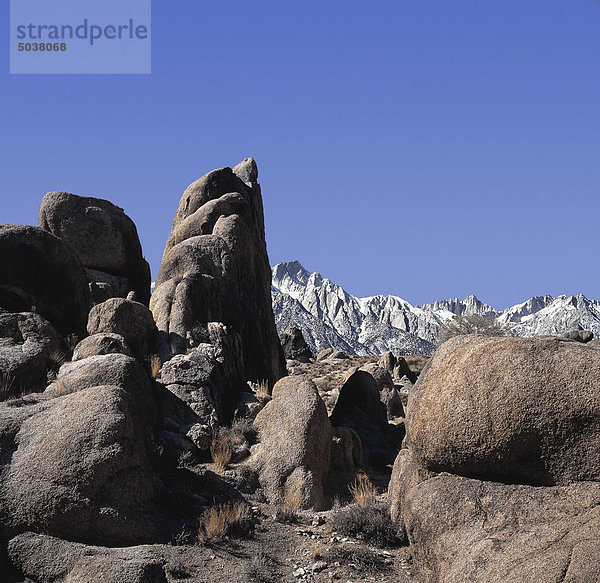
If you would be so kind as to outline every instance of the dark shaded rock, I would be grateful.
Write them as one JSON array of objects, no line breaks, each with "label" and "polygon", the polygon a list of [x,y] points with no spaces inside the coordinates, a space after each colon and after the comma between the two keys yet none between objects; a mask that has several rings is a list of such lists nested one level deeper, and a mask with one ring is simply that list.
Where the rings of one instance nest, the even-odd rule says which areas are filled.
[{"label": "dark shaded rock", "polygon": [[564,338],[574,340],[581,343],[587,343],[593,340],[594,338],[593,332],[585,330],[577,330],[571,331],[566,333],[561,336]]},{"label": "dark shaded rock", "polygon": [[362,466],[362,446],[361,441],[356,432],[349,428],[335,427],[333,433],[330,470],[328,482],[328,486],[335,492],[340,493],[344,495],[348,493],[348,485],[352,483],[356,477],[356,473]]},{"label": "dark shaded rock", "polygon": [[560,487],[538,487],[487,482],[443,473],[435,475],[419,467],[407,450],[402,450],[395,464],[389,494],[392,505],[392,516],[405,522],[416,569],[429,583],[521,583],[549,581],[576,583],[597,582],[600,571],[600,482],[580,482]]},{"label": "dark shaded rock", "polygon": [[115,292],[112,286],[108,283],[101,281],[92,281],[88,284],[90,292],[91,299],[93,304],[99,304],[115,296]]},{"label": "dark shaded rock", "polygon": [[10,558],[25,576],[36,583],[89,583],[93,581],[104,581],[108,583],[167,583],[163,566],[163,561],[159,553],[147,546],[123,548],[112,548],[92,546],[66,541],[54,537],[28,532],[11,539],[8,547]]},{"label": "dark shaded rock", "polygon": [[97,333],[87,337],[77,344],[74,350],[72,358],[72,362],[85,359],[93,356],[111,354],[123,354],[132,357],[134,356],[122,335],[111,333]]},{"label": "dark shaded rock", "polygon": [[402,396],[396,388],[384,388],[380,393],[380,398],[386,408],[388,419],[392,419],[398,417],[404,417],[405,415]]},{"label": "dark shaded rock", "polygon": [[86,269],[90,282],[108,282],[119,296],[125,297],[130,290],[134,290],[138,293],[139,301],[147,305],[150,297],[150,267],[143,257],[136,227],[132,220],[118,207],[106,200],[97,198],[80,196],[64,192],[50,192],[44,196],[41,203],[38,222],[39,227],[55,235],[70,245]]},{"label": "dark shaded rock", "polygon": [[360,437],[362,444],[364,458],[374,465],[385,465],[393,463],[400,448],[401,442],[404,436],[404,425],[392,425],[388,423],[385,405],[381,401],[377,383],[369,373],[361,370],[357,370],[351,374],[342,387],[336,404],[331,415],[331,422],[334,427],[348,427],[354,430]]},{"label": "dark shaded rock", "polygon": [[272,383],[285,374],[285,363],[275,326],[271,302],[271,275],[266,249],[262,200],[254,162],[248,159],[236,169],[245,180],[240,179],[230,168],[214,170],[192,184],[184,192],[175,216],[157,279],[151,306],[159,330],[160,354],[165,361],[173,354],[183,353],[203,342],[198,332],[209,322],[223,322],[241,336],[245,379],[255,381],[266,380]]},{"label": "dark shaded rock", "polygon": [[50,324],[38,314],[30,313],[10,313],[0,309],[0,400],[26,393],[41,392],[46,388],[49,369],[56,369],[66,357],[66,347],[62,338]]},{"label": "dark shaded rock", "polygon": [[159,535],[155,503],[157,495],[157,485],[144,448],[145,436],[136,411],[136,400],[119,386],[94,386],[66,396],[19,407],[0,406],[0,436],[3,470],[0,482],[0,507],[2,536],[10,537],[27,530],[37,530],[72,540],[121,544],[155,540]]},{"label": "dark shaded rock", "polygon": [[600,353],[587,345],[553,337],[527,338],[464,336],[447,341],[438,349],[410,394],[408,408],[409,443],[418,462],[425,468],[489,480],[537,485],[563,484],[575,480],[600,480],[600,466],[597,453],[600,449]]},{"label": "dark shaded rock", "polygon": [[293,327],[290,327],[283,332],[280,337],[284,355],[286,359],[293,360],[306,363],[313,359],[313,353],[303,337],[301,329]]},{"label": "dark shaded rock", "polygon": [[141,303],[121,298],[112,298],[93,307],[89,314],[87,328],[88,334],[107,333],[118,334],[124,338],[127,343],[138,357],[142,357],[152,352],[156,344],[157,330],[150,310]]},{"label": "dark shaded rock", "polygon": [[37,227],[10,225],[0,225],[0,307],[12,312],[37,312],[47,320],[64,336],[74,333],[82,337],[86,335],[85,331],[90,301],[88,282],[80,262],[69,247],[56,237]]},{"label": "dark shaded rock", "polygon": [[252,455],[248,463],[258,471],[260,483],[269,502],[277,504],[281,501],[286,489],[297,489],[303,508],[321,509],[325,506],[324,487],[329,472],[333,433],[327,414],[326,408],[313,382],[306,376],[283,377],[273,388],[272,398],[258,414],[255,420],[255,425],[259,432],[260,442],[252,448]]}]

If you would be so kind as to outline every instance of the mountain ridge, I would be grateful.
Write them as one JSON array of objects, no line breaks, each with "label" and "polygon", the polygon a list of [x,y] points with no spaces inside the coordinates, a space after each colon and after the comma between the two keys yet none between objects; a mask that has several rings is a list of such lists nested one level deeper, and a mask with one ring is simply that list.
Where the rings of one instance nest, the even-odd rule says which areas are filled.
[{"label": "mountain ridge", "polygon": [[457,316],[476,314],[494,318],[501,324],[509,327],[516,336],[558,335],[571,330],[582,329],[591,330],[595,336],[600,336],[600,301],[587,299],[584,295],[536,296],[500,311],[483,302],[472,294],[463,299],[451,298],[415,306],[397,295],[377,295],[359,298],[347,292],[340,286],[317,272],[309,272],[297,261],[277,263],[272,269],[273,306],[277,328],[280,333],[289,326],[299,327],[314,352],[320,347],[329,347],[353,354],[379,354],[389,350],[396,353],[417,354],[431,354],[434,349],[433,343],[439,328]]}]

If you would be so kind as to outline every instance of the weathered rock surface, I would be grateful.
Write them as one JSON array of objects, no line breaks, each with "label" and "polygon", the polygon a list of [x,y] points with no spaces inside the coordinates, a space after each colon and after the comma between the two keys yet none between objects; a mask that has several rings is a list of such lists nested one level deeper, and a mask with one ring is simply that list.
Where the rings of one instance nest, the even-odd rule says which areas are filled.
[{"label": "weathered rock surface", "polygon": [[47,384],[49,369],[58,368],[62,359],[66,357],[66,347],[63,340],[50,323],[36,313],[10,313],[0,309],[0,363],[1,399],[26,393],[39,392],[43,391]]},{"label": "weathered rock surface", "polygon": [[599,350],[571,340],[549,337],[527,339],[462,336],[441,345],[409,395],[407,448],[400,452],[395,462],[388,492],[392,517],[403,523],[411,543],[415,564],[428,583],[480,583],[548,581],[585,583],[598,581],[600,570],[600,524],[599,395],[597,389],[600,370]]},{"label": "weathered rock surface", "polygon": [[47,388],[44,394],[51,397],[62,396],[93,387],[107,384],[120,387],[132,396],[136,403],[135,415],[148,426],[153,425],[156,415],[156,407],[152,390],[147,376],[140,364],[133,358],[123,354],[108,354],[89,357],[83,360],[65,363],[60,367],[56,381]]},{"label": "weathered rock surface", "polygon": [[356,370],[348,378],[342,387],[336,404],[331,415],[331,422],[334,427],[347,427],[354,430],[361,439],[364,459],[373,465],[385,465],[393,463],[400,448],[401,442],[404,436],[404,425],[389,425],[387,418],[386,406],[381,402],[377,383],[369,373],[361,370]]},{"label": "weathered rock surface", "polygon": [[325,406],[314,383],[307,377],[302,376],[284,377],[273,388],[272,399],[258,414],[254,422],[259,431],[260,442],[252,448],[250,463],[258,471],[259,481],[270,503],[280,503],[285,488],[297,488],[301,494],[301,504],[303,508],[322,509],[325,505],[324,487],[329,470],[333,434]]},{"label": "weathered rock surface", "polygon": [[13,225],[0,225],[0,307],[12,312],[36,312],[47,320],[64,336],[74,333],[82,337],[86,335],[85,331],[90,301],[88,283],[82,265],[69,246],[53,235],[36,227]]},{"label": "weathered rock surface", "polygon": [[411,544],[415,563],[428,583],[515,583],[546,582],[596,583],[600,572],[600,482],[580,482],[558,487],[538,487],[481,481],[443,473],[434,476],[416,467],[404,449],[395,464],[390,493],[394,515],[401,515]]},{"label": "weathered rock surface", "polygon": [[89,583],[93,581],[103,581],[109,583],[167,583],[160,554],[148,546],[121,548],[112,548],[92,546],[66,541],[54,537],[27,532],[12,539],[9,543],[8,549],[11,560],[27,578],[35,583]]},{"label": "weathered rock surface", "polygon": [[0,405],[0,439],[3,471],[0,480],[0,507],[2,536],[9,537],[28,530],[36,530],[72,540],[121,544],[157,539],[158,533],[155,512],[157,485],[144,448],[145,438],[143,427],[136,412],[136,400],[120,387],[106,385],[91,387],[66,396],[19,407]]},{"label": "weathered rock surface", "polygon": [[124,338],[127,343],[138,357],[142,357],[154,351],[157,335],[157,329],[151,312],[146,306],[138,302],[120,298],[112,298],[93,307],[89,314],[87,328],[88,334],[107,333],[118,334]]},{"label": "weathered rock surface", "polygon": [[151,308],[158,326],[160,345],[159,353],[165,361],[173,354],[184,353],[202,342],[202,331],[208,322],[222,322],[241,336],[245,380],[268,380],[271,384],[285,374],[285,364],[272,313],[270,283],[271,275],[266,249],[262,200],[254,160],[247,159],[233,171],[229,168],[214,170],[189,186],[181,198],[164,254],[151,303]]},{"label": "weathered rock surface", "polygon": [[429,469],[483,479],[537,485],[563,484],[571,481],[600,480],[600,390],[600,352],[583,344],[553,337],[525,338],[466,336],[449,340],[439,348],[411,393],[408,406],[409,444],[420,464]]},{"label": "weathered rock surface", "polygon": [[72,360],[73,362],[85,359],[93,356],[111,354],[123,354],[132,357],[134,356],[122,335],[111,333],[96,333],[83,339],[82,341],[78,343],[73,352]]},{"label": "weathered rock surface", "polygon": [[142,250],[135,225],[122,209],[104,199],[80,196],[64,192],[49,192],[42,200],[38,221],[39,227],[60,238],[72,248],[86,269],[90,282],[105,282],[111,284],[114,291],[124,298],[131,289],[137,292],[139,301],[147,305],[150,297],[150,269],[142,254]]},{"label": "weathered rock surface", "polygon": [[308,362],[314,358],[310,348],[303,337],[302,332],[299,328],[290,327],[283,332],[280,336],[284,357],[288,360],[295,360],[301,362]]}]

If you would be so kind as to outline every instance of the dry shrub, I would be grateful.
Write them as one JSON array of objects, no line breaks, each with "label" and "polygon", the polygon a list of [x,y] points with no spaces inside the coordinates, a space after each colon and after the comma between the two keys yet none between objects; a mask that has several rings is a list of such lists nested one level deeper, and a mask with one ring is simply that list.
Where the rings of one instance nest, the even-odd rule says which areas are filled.
[{"label": "dry shrub", "polygon": [[277,572],[276,563],[273,559],[260,550],[257,554],[253,555],[248,568],[247,577],[248,583],[274,583],[281,580],[281,575]]},{"label": "dry shrub", "polygon": [[217,430],[213,434],[210,450],[214,466],[215,473],[222,474],[231,460],[233,453],[228,439],[222,432]]},{"label": "dry shrub", "polygon": [[391,519],[387,505],[380,503],[373,503],[365,506],[352,505],[334,512],[331,519],[331,525],[332,529],[345,535],[355,537],[378,546],[392,546],[403,543],[402,539],[398,538],[398,529]]},{"label": "dry shrub", "polygon": [[321,559],[323,556],[323,552],[321,546],[318,544],[314,544],[312,547],[311,554],[311,558],[313,561]]},{"label": "dry shrub", "polygon": [[51,364],[57,369],[61,366],[67,361],[68,355],[65,351],[59,348],[54,348],[48,353],[48,358]]},{"label": "dry shrub", "polygon": [[356,503],[361,507],[365,507],[376,502],[377,494],[375,488],[367,475],[363,473],[359,473],[354,483],[349,488],[352,495]]},{"label": "dry shrub", "polygon": [[385,559],[375,552],[367,548],[355,545],[348,547],[337,546],[330,548],[325,557],[328,562],[338,562],[345,565],[352,565],[357,571],[370,572],[384,572],[390,570],[390,566],[386,563]]},{"label": "dry shrub", "polygon": [[225,537],[229,536],[238,538],[248,536],[252,533],[254,525],[252,514],[247,504],[241,501],[237,501],[226,505],[212,507],[204,512],[198,532],[197,540],[199,544],[209,545],[221,542]]},{"label": "dry shrub", "polygon": [[494,317],[490,315],[485,316],[477,314],[468,314],[470,315],[457,316],[447,323],[440,326],[434,344],[438,346],[453,337],[462,335],[471,334],[496,337],[501,336],[511,336],[513,333],[509,326],[501,323]]},{"label": "dry shrub", "polygon": [[284,485],[281,491],[281,501],[276,510],[275,519],[280,522],[287,523],[295,523],[298,519],[298,513],[302,505],[303,495],[303,490],[302,483],[297,479],[294,483]]},{"label": "dry shrub", "polygon": [[237,417],[232,423],[230,427],[225,429],[226,436],[232,448],[243,445],[245,443],[251,444],[256,442],[257,436],[257,430],[253,423],[250,419],[243,417]]},{"label": "dry shrub", "polygon": [[160,372],[162,365],[161,359],[157,354],[151,355],[149,361],[151,378],[156,379]]},{"label": "dry shrub", "polygon": [[257,398],[263,400],[267,400],[271,398],[269,390],[269,384],[267,380],[262,380],[257,383],[256,394]]},{"label": "dry shrub", "polygon": [[15,377],[5,372],[0,374],[0,401],[3,401],[11,397],[14,392],[15,382]]}]

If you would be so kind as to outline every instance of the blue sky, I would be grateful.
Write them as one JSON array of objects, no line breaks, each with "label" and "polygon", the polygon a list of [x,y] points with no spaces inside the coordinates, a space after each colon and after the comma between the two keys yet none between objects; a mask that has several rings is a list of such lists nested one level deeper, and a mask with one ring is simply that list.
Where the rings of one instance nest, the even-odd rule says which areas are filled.
[{"label": "blue sky", "polygon": [[593,0],[488,0],[300,1],[268,0],[244,1],[154,0],[152,7],[152,75],[8,75],[8,26],[3,26],[2,47],[6,60],[0,77],[0,138],[2,222],[36,224],[39,203],[45,192],[57,189],[106,198],[123,207],[136,223],[155,277],[180,195],[189,183],[215,167],[232,166],[250,154],[258,161],[265,206],[268,247],[271,263],[296,259],[360,296],[394,292],[415,304],[472,293],[500,309],[538,294],[580,293],[600,299],[599,240],[600,196],[600,2]]}]

